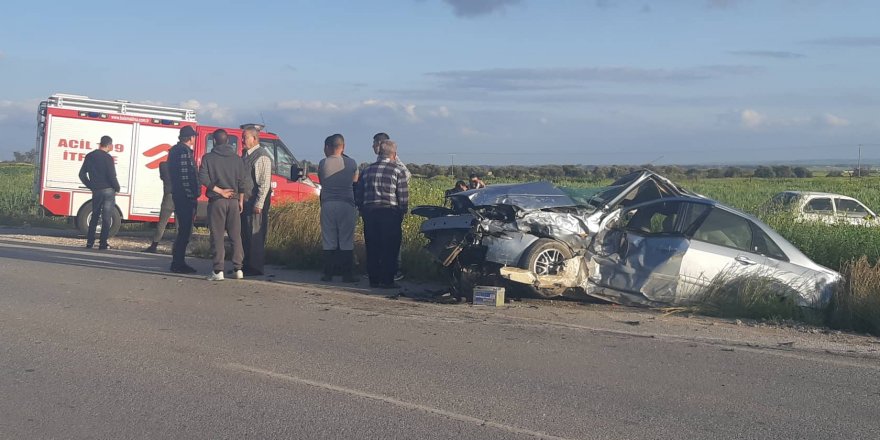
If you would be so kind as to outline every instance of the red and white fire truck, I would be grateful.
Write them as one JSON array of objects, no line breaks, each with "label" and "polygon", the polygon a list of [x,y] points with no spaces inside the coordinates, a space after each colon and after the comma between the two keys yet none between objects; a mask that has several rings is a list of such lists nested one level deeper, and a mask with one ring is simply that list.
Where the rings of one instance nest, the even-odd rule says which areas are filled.
[{"label": "red and white fire truck", "polygon": [[[85,233],[91,216],[91,192],[79,181],[78,174],[86,154],[98,147],[100,136],[108,135],[115,141],[111,154],[114,158],[121,190],[117,195],[111,235],[117,232],[122,222],[158,222],[163,189],[159,174],[159,164],[167,159],[167,151],[176,143],[180,128],[187,125],[193,126],[198,135],[194,148],[197,167],[203,155],[213,148],[212,132],[221,127],[198,125],[195,112],[189,109],[140,104],[117,100],[99,100],[77,95],[55,94],[40,104],[38,113],[37,158],[34,189],[43,208],[52,215],[73,217],[78,228]],[[290,151],[276,134],[263,131],[260,135],[260,142],[274,158],[271,199],[272,204],[291,201],[301,201],[316,197],[321,187],[303,175]],[[243,126],[236,128],[223,128],[229,133],[230,141],[240,151],[240,139]],[[204,217],[207,198],[200,196],[197,220]]]}]

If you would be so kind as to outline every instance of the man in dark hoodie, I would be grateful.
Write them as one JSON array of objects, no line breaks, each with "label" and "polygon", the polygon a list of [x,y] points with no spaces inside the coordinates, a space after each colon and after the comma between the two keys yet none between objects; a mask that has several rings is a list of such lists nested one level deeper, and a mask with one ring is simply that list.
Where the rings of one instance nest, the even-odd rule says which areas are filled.
[{"label": "man in dark hoodie", "polygon": [[206,188],[206,194],[209,200],[208,217],[211,239],[214,249],[213,272],[207,279],[213,281],[220,281],[224,279],[224,261],[225,257],[224,232],[228,235],[233,244],[233,277],[242,280],[243,249],[241,237],[241,214],[243,210],[245,195],[250,193],[252,185],[248,169],[233,147],[229,143],[228,133],[224,130],[220,128],[213,133],[215,147],[202,158],[198,181]]},{"label": "man in dark hoodie", "polygon": [[86,248],[92,248],[94,244],[98,219],[101,218],[101,227],[99,249],[104,250],[109,249],[108,238],[111,227],[112,210],[115,209],[115,194],[120,191],[120,185],[117,179],[114,159],[109,153],[113,147],[111,136],[102,136],[100,140],[99,149],[93,151],[86,155],[79,173],[79,177],[83,184],[92,191],[92,214],[89,221]]}]

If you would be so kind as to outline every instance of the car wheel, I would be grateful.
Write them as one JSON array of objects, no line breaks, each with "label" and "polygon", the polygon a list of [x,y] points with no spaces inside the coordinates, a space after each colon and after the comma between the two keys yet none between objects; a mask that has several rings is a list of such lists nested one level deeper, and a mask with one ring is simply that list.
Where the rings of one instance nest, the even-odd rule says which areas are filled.
[{"label": "car wheel", "polygon": [[[92,214],[92,201],[87,202],[79,209],[75,220],[76,226],[82,235],[88,235],[88,227]],[[121,216],[117,209],[112,209],[111,226],[109,233],[109,237],[114,237],[118,232],[121,226]],[[100,218],[96,230],[96,238],[100,234],[102,226],[101,227]]]},{"label": "car wheel", "polygon": [[[534,242],[525,252],[521,260],[519,267],[533,272],[538,275],[553,275],[557,274],[563,262],[568,259],[572,258],[572,254],[569,248],[562,243],[551,239],[542,238]],[[561,296],[568,289],[563,287],[538,289],[533,286],[527,286],[526,292],[537,297],[549,298]]]}]

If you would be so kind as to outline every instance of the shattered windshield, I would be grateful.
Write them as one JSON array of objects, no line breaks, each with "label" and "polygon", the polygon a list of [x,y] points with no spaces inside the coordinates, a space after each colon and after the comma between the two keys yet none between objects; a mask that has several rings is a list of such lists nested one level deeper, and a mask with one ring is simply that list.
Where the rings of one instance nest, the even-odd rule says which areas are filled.
[{"label": "shattered windshield", "polygon": [[595,188],[582,188],[562,187],[558,188],[564,192],[579,205],[600,208],[604,206],[608,201],[612,200],[629,186],[625,184],[623,185],[611,186]]}]

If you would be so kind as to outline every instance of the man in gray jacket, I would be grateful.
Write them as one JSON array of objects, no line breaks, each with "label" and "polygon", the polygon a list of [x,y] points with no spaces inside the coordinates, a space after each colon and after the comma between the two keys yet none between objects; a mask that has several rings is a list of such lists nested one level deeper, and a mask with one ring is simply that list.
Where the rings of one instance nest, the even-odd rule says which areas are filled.
[{"label": "man in gray jacket", "polygon": [[[234,279],[242,279],[243,249],[241,238],[241,214],[243,210],[244,198],[251,190],[250,175],[244,163],[230,144],[227,132],[221,128],[213,132],[214,148],[202,158],[198,182],[206,188],[206,194],[209,200],[208,219],[212,244],[214,249],[213,272],[207,279],[213,281],[220,281],[224,279],[223,273],[225,254],[224,231],[233,243],[233,254],[232,258]],[[232,192],[222,191],[228,189]]]}]

